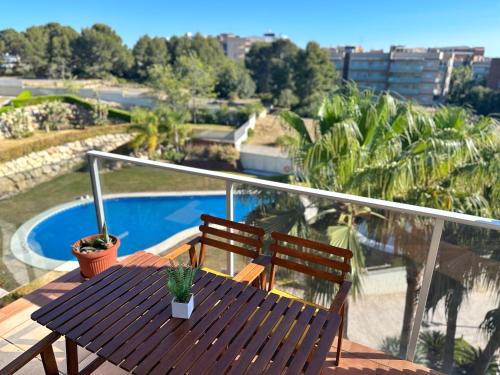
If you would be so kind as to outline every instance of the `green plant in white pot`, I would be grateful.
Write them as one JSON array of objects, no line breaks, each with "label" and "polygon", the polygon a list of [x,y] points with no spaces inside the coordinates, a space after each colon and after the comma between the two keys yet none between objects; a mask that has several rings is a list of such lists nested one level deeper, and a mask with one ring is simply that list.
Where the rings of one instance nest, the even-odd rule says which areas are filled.
[{"label": "green plant in white pot", "polygon": [[166,285],[168,289],[173,297],[172,302],[172,316],[178,318],[189,319],[194,308],[194,296],[191,292],[194,278],[198,269],[197,267],[193,267],[189,265],[176,265],[174,261],[170,261],[171,266],[166,269],[167,281]]}]

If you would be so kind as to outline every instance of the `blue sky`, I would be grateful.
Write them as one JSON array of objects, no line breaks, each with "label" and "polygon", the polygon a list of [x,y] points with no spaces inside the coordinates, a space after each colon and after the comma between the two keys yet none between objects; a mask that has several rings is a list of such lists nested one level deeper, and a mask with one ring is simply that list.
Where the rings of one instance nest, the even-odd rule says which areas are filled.
[{"label": "blue sky", "polygon": [[80,29],[96,22],[104,22],[113,27],[130,47],[143,34],[167,36],[189,32],[198,32],[215,35],[222,32],[233,32],[240,35],[257,35],[269,30],[287,35],[296,43],[303,46],[310,40],[314,40],[325,46],[352,44],[361,44],[366,48],[388,49],[390,44],[403,44],[409,46],[485,45],[487,56],[500,56],[500,0],[366,0],[348,1],[285,0],[249,1],[202,0],[180,1],[76,0],[26,0],[20,1],[3,0],[0,12],[0,29],[12,27],[20,31],[31,25],[55,21]]}]

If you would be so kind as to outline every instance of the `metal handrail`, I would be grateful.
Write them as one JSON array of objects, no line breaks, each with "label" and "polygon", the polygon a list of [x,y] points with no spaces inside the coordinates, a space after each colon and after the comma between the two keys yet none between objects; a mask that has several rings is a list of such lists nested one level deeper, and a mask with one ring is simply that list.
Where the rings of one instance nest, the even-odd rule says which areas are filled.
[{"label": "metal handrail", "polygon": [[[311,188],[264,180],[232,174],[178,165],[157,161],[142,159],[100,151],[88,151],[87,155],[90,168],[90,173],[98,227],[100,231],[105,221],[105,217],[99,173],[98,159],[104,159],[125,162],[137,165],[156,168],[206,177],[223,180],[226,184],[226,219],[233,220],[234,214],[234,183],[249,185],[262,188],[329,199],[345,203],[349,203],[406,214],[420,216],[434,219],[434,225],[424,270],[422,285],[406,355],[406,359],[412,361],[414,357],[415,351],[431,283],[445,221],[468,225],[481,228],[500,230],[500,220],[469,215],[453,212],[395,202]],[[228,273],[234,275],[234,258],[233,253],[228,252],[227,265]]]},{"label": "metal handrail", "polygon": [[195,175],[207,177],[269,189],[283,191],[298,194],[302,194],[339,201],[345,203],[350,203],[407,214],[439,219],[452,222],[490,229],[500,230],[500,219],[486,218],[454,212],[389,201],[318,189],[265,180],[233,174],[202,169],[137,158],[105,152],[97,151],[90,151],[86,154],[91,158],[105,159],[132,163],[138,165],[163,169]]}]

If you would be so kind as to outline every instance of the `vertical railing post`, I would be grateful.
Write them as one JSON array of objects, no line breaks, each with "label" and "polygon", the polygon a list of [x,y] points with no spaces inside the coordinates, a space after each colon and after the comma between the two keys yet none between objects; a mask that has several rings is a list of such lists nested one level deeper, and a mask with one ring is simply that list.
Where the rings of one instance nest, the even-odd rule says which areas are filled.
[{"label": "vertical railing post", "polygon": [[[233,183],[230,181],[226,181],[226,220],[234,220],[234,200]],[[230,276],[234,276],[234,254],[231,252],[227,252],[227,272]]]},{"label": "vertical railing post", "polygon": [[406,360],[413,361],[419,335],[420,329],[431,284],[433,272],[434,272],[437,256],[444,225],[444,219],[436,219],[432,235],[428,254],[425,266],[422,284],[418,299],[418,303],[413,324],[406,355]]},{"label": "vertical railing post", "polygon": [[98,233],[101,233],[105,220],[104,210],[99,172],[98,158],[92,155],[88,155],[88,160],[90,171],[92,190],[96,215],[98,229]]}]

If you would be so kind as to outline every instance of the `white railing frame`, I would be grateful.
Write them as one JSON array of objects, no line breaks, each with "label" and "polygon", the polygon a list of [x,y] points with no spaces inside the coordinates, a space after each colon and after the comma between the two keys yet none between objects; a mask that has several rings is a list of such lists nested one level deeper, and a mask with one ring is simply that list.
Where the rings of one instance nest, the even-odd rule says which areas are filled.
[{"label": "white railing frame", "polygon": [[[105,222],[105,217],[99,173],[98,160],[103,159],[125,162],[141,166],[157,168],[183,173],[223,180],[226,184],[226,219],[234,220],[234,184],[243,184],[268,189],[329,199],[345,203],[349,203],[406,214],[436,219],[425,266],[422,285],[406,356],[409,361],[413,359],[429,291],[443,228],[445,221],[468,225],[475,227],[496,230],[500,230],[500,220],[475,216],[418,206],[353,195],[270,181],[238,175],[178,165],[98,151],[88,151],[87,155],[89,163],[92,188],[99,232]],[[234,258],[232,253],[228,253],[227,262],[227,270],[229,274],[234,275]]]}]

